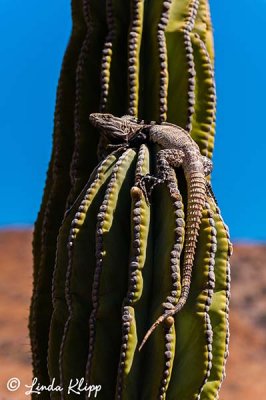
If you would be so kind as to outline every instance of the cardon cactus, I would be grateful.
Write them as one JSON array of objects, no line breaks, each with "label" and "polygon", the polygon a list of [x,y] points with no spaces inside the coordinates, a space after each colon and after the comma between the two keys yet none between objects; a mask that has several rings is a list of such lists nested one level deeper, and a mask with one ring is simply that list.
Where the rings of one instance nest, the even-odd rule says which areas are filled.
[{"label": "cardon cactus", "polygon": [[213,69],[213,45],[208,0],[72,0],[73,29],[65,55],[58,87],[55,115],[53,147],[41,208],[35,225],[33,245],[34,265],[34,283],[29,322],[34,374],[40,384],[51,388],[41,390],[40,398],[81,398],[96,396],[100,399],[165,399],[169,400],[216,399],[224,377],[229,338],[228,311],[230,287],[230,264],[231,246],[228,232],[208,182],[197,238],[190,289],[186,303],[178,313],[165,319],[152,333],[140,352],[139,347],[146,333],[155,320],[177,304],[183,283],[184,251],[187,239],[188,210],[191,200],[182,168],[176,168],[172,181],[156,186],[148,200],[139,183],[141,176],[156,175],[156,156],[161,147],[147,140],[127,146],[110,143],[89,121],[89,115],[96,112],[109,113],[120,117],[126,114],[162,125],[166,121],[183,128],[198,145],[202,155],[211,159],[214,142],[216,97]]}]

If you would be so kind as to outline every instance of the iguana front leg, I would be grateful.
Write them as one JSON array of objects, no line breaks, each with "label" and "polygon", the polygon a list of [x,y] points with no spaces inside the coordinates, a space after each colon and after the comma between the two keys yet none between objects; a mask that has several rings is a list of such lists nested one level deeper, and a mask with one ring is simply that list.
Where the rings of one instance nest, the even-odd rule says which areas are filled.
[{"label": "iguana front leg", "polygon": [[173,169],[178,167],[182,164],[184,156],[183,150],[169,149],[166,149],[158,151],[156,159],[156,176],[148,174],[143,176],[140,176],[137,185],[143,192],[147,202],[149,203],[152,192],[155,187],[160,184],[167,183],[173,183],[175,173]]}]

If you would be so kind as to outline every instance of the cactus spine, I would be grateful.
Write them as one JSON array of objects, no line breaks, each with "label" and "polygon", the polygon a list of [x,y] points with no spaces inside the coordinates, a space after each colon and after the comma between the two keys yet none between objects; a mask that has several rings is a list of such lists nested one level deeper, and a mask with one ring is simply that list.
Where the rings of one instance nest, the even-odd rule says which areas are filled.
[{"label": "cactus spine", "polygon": [[[87,383],[102,386],[98,399],[165,399],[169,400],[216,399],[225,373],[225,363],[228,353],[228,308],[230,292],[230,260],[231,248],[228,230],[212,197],[207,197],[203,210],[193,266],[192,281],[187,303],[177,315],[170,317],[156,330],[140,352],[138,347],[151,323],[169,307],[176,304],[180,295],[186,225],[187,190],[183,172],[175,170],[173,184],[155,188],[150,207],[136,185],[139,176],[155,172],[155,161],[159,148],[150,144],[130,149],[120,149],[108,155],[107,143],[89,123],[89,114],[93,112],[108,112],[120,116],[128,113],[143,119],[171,122],[186,129],[199,146],[202,154],[211,158],[214,144],[216,98],[213,65],[212,28],[207,0],[72,0],[73,29],[64,60],[57,93],[53,147],[42,204],[35,226],[33,245],[34,260],[33,289],[29,323],[33,360],[33,374],[46,386],[52,379],[65,390],[61,392],[42,392],[40,398],[75,398],[75,393],[66,394],[70,379],[85,379]],[[97,150],[100,161],[97,167]]]}]

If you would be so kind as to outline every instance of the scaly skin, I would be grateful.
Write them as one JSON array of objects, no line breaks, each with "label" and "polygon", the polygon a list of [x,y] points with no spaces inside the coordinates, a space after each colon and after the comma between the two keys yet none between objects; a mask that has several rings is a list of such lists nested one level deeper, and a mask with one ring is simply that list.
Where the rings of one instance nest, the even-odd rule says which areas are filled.
[{"label": "scaly skin", "polygon": [[104,135],[109,139],[113,140],[119,138],[121,143],[117,146],[125,144],[129,146],[136,138],[142,134],[147,135],[150,141],[159,145],[163,149],[158,152],[157,159],[157,165],[158,175],[156,178],[148,176],[144,176],[140,185],[145,193],[146,191],[146,180],[153,182],[148,195],[156,184],[171,181],[171,169],[182,166],[186,178],[188,195],[187,208],[187,213],[182,280],[181,295],[176,305],[171,309],[166,311],[159,317],[148,331],[143,340],[139,349],[141,349],[145,342],[156,327],[168,317],[174,315],[181,310],[185,304],[188,297],[191,281],[192,270],[196,246],[203,209],[207,194],[206,185],[206,176],[211,172],[211,161],[207,158],[201,155],[198,145],[193,140],[185,130],[175,125],[166,123],[159,125],[155,123],[150,124],[140,123],[135,119],[129,116],[125,116],[121,118],[115,117],[110,114],[105,114],[95,113],[90,115],[90,120],[93,125],[101,130]]}]

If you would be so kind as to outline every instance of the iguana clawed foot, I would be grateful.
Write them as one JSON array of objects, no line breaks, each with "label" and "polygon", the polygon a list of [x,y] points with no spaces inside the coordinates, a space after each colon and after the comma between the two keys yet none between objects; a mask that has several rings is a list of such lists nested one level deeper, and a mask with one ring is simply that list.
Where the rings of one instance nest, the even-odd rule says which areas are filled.
[{"label": "iguana clawed foot", "polygon": [[107,152],[108,154],[113,152],[114,151],[119,149],[124,150],[125,150],[130,146],[126,143],[120,143],[116,144],[108,144],[106,147]]},{"label": "iguana clawed foot", "polygon": [[147,204],[151,205],[150,204],[150,200],[152,192],[157,185],[159,184],[163,184],[165,181],[162,179],[156,177],[149,174],[147,174],[143,176],[141,175],[137,176],[137,179],[136,186],[140,188],[142,191],[146,200]]}]

